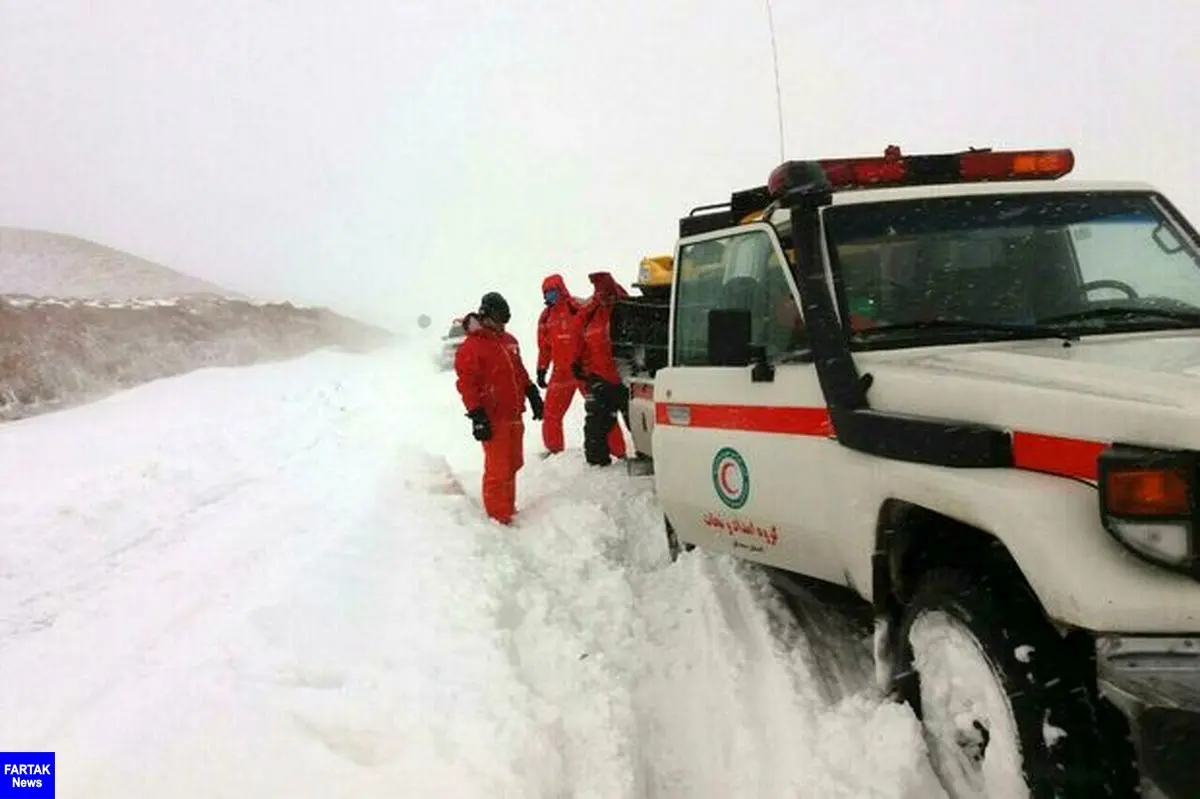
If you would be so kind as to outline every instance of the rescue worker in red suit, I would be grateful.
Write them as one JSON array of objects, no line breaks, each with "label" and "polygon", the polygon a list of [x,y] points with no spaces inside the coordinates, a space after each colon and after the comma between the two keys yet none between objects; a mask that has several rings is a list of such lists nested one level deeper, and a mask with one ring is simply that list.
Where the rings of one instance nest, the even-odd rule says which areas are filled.
[{"label": "rescue worker in red suit", "polygon": [[543,404],[537,388],[530,379],[521,359],[518,341],[504,329],[511,317],[508,304],[500,293],[490,292],[482,297],[478,312],[465,317],[463,324],[467,334],[455,356],[456,386],[471,422],[474,439],[482,443],[484,456],[482,499],[486,514],[501,524],[510,525],[515,514],[516,474],[523,466],[524,425],[522,419],[527,398],[535,421],[543,417]]},{"label": "rescue worker in red suit", "polygon": [[573,374],[585,384],[584,455],[588,464],[603,466],[611,464],[612,457],[623,458],[627,455],[625,438],[618,421],[618,413],[628,422],[629,392],[622,380],[613,355],[610,331],[610,321],[615,300],[628,295],[608,271],[589,274],[594,290],[593,295],[577,315],[574,339],[575,349],[572,364]]},{"label": "rescue worker in red suit", "polygon": [[548,456],[564,450],[563,419],[577,391],[582,392],[584,387],[572,373],[571,366],[574,348],[572,339],[576,316],[582,303],[569,294],[561,274],[551,274],[543,280],[542,289],[545,306],[538,320],[538,338],[537,385],[545,390],[545,410],[542,422],[542,439]]}]

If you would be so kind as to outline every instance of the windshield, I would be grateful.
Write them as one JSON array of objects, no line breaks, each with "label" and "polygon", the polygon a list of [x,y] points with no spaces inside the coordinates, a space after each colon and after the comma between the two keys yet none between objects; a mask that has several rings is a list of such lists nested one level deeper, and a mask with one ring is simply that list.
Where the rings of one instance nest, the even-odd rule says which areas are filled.
[{"label": "windshield", "polygon": [[1081,193],[956,197],[829,207],[824,218],[843,317],[851,319],[851,341],[857,349],[996,339],[1014,335],[1094,334],[1200,326],[1200,259],[1195,242],[1177,227],[1149,193]]}]

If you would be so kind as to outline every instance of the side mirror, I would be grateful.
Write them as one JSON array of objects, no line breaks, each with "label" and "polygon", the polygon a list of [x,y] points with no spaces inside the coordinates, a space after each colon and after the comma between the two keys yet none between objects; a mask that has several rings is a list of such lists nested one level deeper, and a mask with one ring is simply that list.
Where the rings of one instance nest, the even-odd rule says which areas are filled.
[{"label": "side mirror", "polygon": [[708,315],[707,344],[709,364],[715,366],[745,366],[751,363],[752,316],[748,309],[710,309]]}]

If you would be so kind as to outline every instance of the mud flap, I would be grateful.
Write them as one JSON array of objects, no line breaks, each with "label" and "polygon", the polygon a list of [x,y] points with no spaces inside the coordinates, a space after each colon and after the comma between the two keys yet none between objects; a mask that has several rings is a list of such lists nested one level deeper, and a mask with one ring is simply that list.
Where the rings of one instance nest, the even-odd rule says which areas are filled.
[{"label": "mud flap", "polygon": [[632,458],[626,459],[626,467],[628,475],[632,477],[637,477],[652,476],[654,473],[654,467],[653,460],[639,453]]}]

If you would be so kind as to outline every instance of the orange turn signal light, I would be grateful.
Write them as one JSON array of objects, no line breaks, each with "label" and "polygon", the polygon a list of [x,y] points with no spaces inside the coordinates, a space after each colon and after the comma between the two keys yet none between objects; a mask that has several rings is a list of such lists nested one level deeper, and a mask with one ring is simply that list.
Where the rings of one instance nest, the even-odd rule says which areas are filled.
[{"label": "orange turn signal light", "polygon": [[1179,468],[1148,468],[1116,469],[1107,472],[1104,477],[1107,511],[1113,515],[1129,517],[1146,516],[1186,516],[1190,511],[1190,485],[1187,471]]}]

